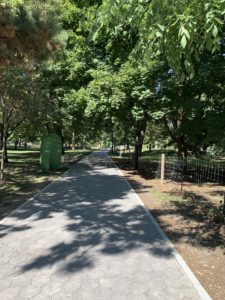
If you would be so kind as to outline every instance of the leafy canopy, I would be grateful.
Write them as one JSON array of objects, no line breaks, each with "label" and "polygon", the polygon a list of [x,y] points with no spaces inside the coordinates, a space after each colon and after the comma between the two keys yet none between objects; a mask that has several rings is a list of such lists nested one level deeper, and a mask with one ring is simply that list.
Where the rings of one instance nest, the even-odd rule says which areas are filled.
[{"label": "leafy canopy", "polygon": [[126,28],[132,28],[138,31],[138,40],[131,52],[131,56],[136,59],[138,58],[141,63],[147,63],[154,58],[165,57],[169,65],[180,79],[184,80],[185,75],[192,79],[195,72],[194,64],[201,59],[201,54],[207,51],[214,53],[219,50],[223,42],[225,7],[225,0],[154,0],[150,1],[136,0],[128,0],[124,1],[112,0],[105,0],[99,9],[96,13],[97,17],[93,28],[95,40],[101,30],[104,26],[110,32],[113,30],[115,36],[121,31],[127,35]]}]

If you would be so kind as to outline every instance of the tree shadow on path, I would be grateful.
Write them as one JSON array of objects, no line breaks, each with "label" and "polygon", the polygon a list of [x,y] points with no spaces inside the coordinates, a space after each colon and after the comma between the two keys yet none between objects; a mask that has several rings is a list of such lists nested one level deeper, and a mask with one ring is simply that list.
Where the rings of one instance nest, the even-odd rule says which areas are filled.
[{"label": "tree shadow on path", "polygon": [[[21,267],[21,273],[35,269],[41,269],[47,267],[56,267],[58,272],[75,273],[87,268],[92,268],[104,258],[124,254],[134,250],[143,251],[158,257],[170,259],[173,255],[173,251],[164,241],[142,207],[134,200],[133,191],[125,181],[118,173],[109,159],[93,155],[83,160],[77,164],[65,175],[41,194],[13,214],[14,222],[20,221],[22,224],[33,228],[32,238],[36,237],[36,243],[32,246],[37,253],[36,257]],[[48,247],[44,247],[41,251],[35,245],[44,241],[48,241]]]}]

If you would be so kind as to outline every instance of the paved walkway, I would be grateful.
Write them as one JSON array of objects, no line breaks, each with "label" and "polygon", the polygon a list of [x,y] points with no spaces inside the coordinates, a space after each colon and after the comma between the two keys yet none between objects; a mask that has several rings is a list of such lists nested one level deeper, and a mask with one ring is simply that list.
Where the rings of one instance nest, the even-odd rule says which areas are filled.
[{"label": "paved walkway", "polygon": [[70,299],[79,300],[137,300],[172,299],[193,300],[202,299],[187,276],[174,256],[172,247],[165,242],[139,202],[133,191],[107,156],[105,151],[98,151],[78,163],[66,174],[56,182],[52,184],[40,194],[3,220],[0,225],[0,299],[38,299],[43,300],[47,299],[58,300]]}]

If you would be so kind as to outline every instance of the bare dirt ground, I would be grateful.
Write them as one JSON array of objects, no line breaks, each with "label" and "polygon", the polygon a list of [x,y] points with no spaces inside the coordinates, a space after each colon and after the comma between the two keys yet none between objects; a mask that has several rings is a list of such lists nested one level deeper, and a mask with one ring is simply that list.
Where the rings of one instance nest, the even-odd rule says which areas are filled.
[{"label": "bare dirt ground", "polygon": [[215,208],[219,205],[225,191],[225,187],[220,187],[213,185],[204,185],[200,186],[189,184],[184,185],[184,200],[180,195],[180,184],[167,181],[162,185],[159,180],[146,179],[132,170],[130,170],[128,165],[123,161],[117,160],[115,161],[134,188],[146,206],[151,212],[191,269],[210,295],[213,300],[225,300],[225,224],[223,223],[215,223],[213,219]]}]

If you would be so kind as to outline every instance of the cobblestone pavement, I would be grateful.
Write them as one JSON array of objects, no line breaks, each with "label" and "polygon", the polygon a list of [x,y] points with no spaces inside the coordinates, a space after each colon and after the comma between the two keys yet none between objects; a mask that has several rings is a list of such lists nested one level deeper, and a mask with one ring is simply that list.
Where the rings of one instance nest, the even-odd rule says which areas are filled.
[{"label": "cobblestone pavement", "polygon": [[194,300],[201,299],[194,287],[173,255],[173,249],[164,241],[135,196],[132,190],[107,156],[105,151],[98,151],[73,166],[71,170],[41,193],[14,212],[0,223],[0,299],[13,299],[20,300],[24,299],[43,300],[47,299],[58,300],[70,299],[77,300],[83,299],[88,300],[152,300],[156,299],[187,300]]}]

